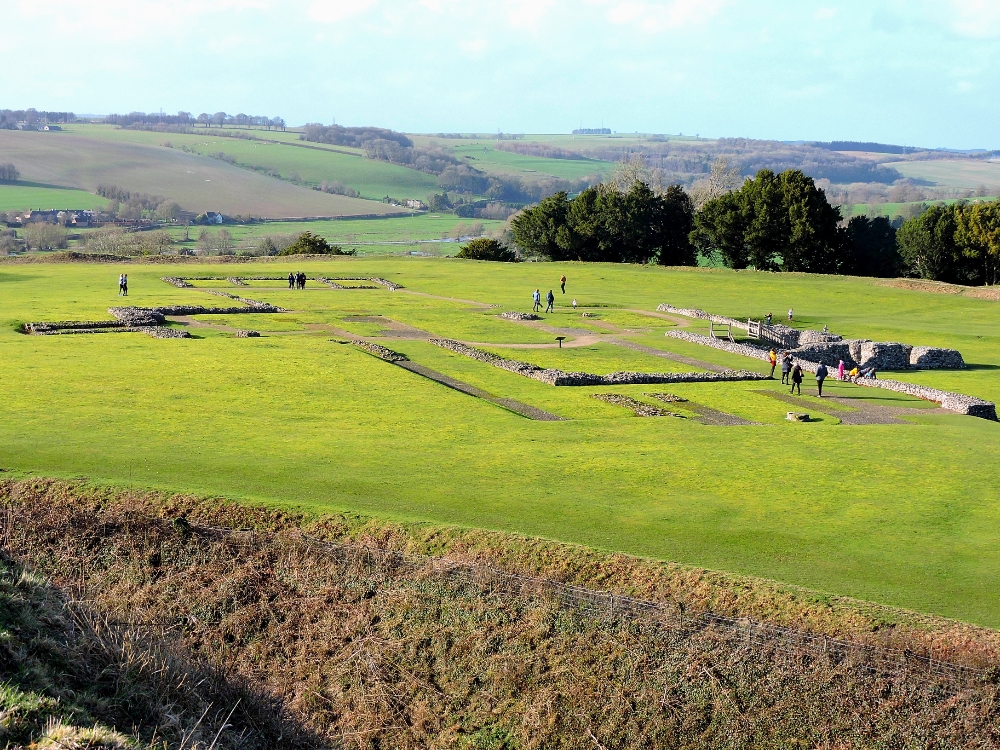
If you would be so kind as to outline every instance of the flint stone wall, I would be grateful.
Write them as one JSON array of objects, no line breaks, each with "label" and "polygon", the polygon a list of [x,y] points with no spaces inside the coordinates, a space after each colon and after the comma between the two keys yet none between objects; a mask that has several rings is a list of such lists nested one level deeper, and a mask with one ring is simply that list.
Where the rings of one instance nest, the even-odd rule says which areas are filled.
[{"label": "flint stone wall", "polygon": [[499,317],[510,320],[519,321],[528,321],[541,320],[540,316],[533,313],[526,313],[514,311],[510,311],[499,314]]},{"label": "flint stone wall", "polygon": [[[874,367],[878,370],[931,369],[962,369],[966,366],[961,354],[956,350],[931,347],[917,347],[895,342],[873,342],[867,339],[845,340],[839,335],[810,330],[797,330],[779,323],[771,326],[763,326],[765,337],[769,342],[785,348],[794,356],[808,361],[837,366],[842,359],[847,367]],[[696,309],[677,308],[665,303],[658,306],[658,310],[729,325],[748,331],[748,326],[743,322],[722,316],[718,316]]]},{"label": "flint stone wall", "polygon": [[176,287],[181,288],[190,288],[193,286],[184,279],[179,277],[163,277],[161,280]]},{"label": "flint stone wall", "polygon": [[[978,398],[894,380],[861,378],[855,381],[857,385],[884,389],[939,403],[942,408],[961,414],[997,421],[996,404]],[[726,341],[682,331],[667,331],[667,336],[763,360],[767,359],[768,350],[744,344],[736,344]],[[814,374],[819,364],[802,359],[798,361],[803,370]]]},{"label": "flint stone wall", "polygon": [[361,339],[351,341],[355,346],[381,359],[391,362],[409,361],[409,358],[405,355],[387,348],[376,343]]},{"label": "flint stone wall", "polygon": [[430,343],[502,369],[555,386],[574,386],[652,384],[688,382],[717,382],[766,379],[761,373],[742,371],[675,373],[650,373],[616,372],[605,376],[580,372],[566,372],[556,369],[544,369],[529,363],[508,359],[454,340],[442,339],[429,339]]},{"label": "flint stone wall", "polygon": [[261,334],[257,331],[253,330],[237,330],[235,334],[235,338],[253,338],[260,337]]},{"label": "flint stone wall", "polygon": [[916,346],[910,351],[910,366],[915,368],[938,369],[964,369],[966,365],[960,352],[953,349],[936,348],[932,347]]}]

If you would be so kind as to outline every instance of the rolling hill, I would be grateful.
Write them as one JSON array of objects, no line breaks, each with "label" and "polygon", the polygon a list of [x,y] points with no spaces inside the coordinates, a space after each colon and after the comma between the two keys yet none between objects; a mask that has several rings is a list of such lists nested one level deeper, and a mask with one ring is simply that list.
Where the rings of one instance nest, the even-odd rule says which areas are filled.
[{"label": "rolling hill", "polygon": [[236,215],[248,215],[272,218],[293,218],[313,216],[359,216],[404,213],[402,209],[379,203],[319,192],[231,165],[220,160],[148,143],[137,143],[93,135],[83,126],[56,133],[0,131],[0,156],[18,166],[23,180],[78,189],[93,193],[99,184],[114,184],[131,191],[163,196],[176,201],[185,209],[198,213],[209,210]]}]

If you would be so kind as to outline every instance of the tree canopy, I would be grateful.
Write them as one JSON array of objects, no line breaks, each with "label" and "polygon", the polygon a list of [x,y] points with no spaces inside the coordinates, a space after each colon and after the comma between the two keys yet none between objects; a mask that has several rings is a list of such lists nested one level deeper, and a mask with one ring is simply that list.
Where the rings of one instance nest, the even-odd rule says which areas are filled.
[{"label": "tree canopy", "polygon": [[837,229],[841,217],[838,209],[830,205],[823,191],[816,187],[813,180],[798,170],[789,170],[777,175],[765,168],[737,189],[706,202],[696,215],[691,240],[702,256],[719,259],[728,267],[740,269],[752,266],[759,269],[829,273],[837,270],[843,239]]},{"label": "tree canopy", "polygon": [[300,234],[296,240],[290,246],[283,250],[278,254],[284,256],[304,254],[326,254],[341,255],[345,254],[340,246],[329,244],[326,239],[307,231]]},{"label": "tree canopy", "polygon": [[516,262],[520,260],[514,250],[495,239],[485,238],[476,238],[467,243],[456,256],[460,258],[501,262]]},{"label": "tree canopy", "polygon": [[970,205],[957,204],[933,206],[920,215],[905,222],[898,231],[899,250],[903,260],[912,275],[927,279],[968,285],[994,284],[1000,281],[1000,205],[996,202],[983,202]]},{"label": "tree canopy", "polygon": [[527,209],[511,221],[516,243],[528,253],[545,256],[555,260],[644,263],[652,261],[667,265],[695,265],[696,256],[688,238],[693,220],[693,203],[680,186],[673,186],[659,196],[644,182],[635,181],[626,192],[604,185],[586,189],[572,199],[563,191],[541,201],[536,207]]}]

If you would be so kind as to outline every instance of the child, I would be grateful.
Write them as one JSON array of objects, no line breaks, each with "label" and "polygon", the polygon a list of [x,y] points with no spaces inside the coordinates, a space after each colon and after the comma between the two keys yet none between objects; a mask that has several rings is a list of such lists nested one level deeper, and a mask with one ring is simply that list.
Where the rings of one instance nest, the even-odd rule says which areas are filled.
[{"label": "child", "polygon": [[574,298],[572,301],[572,306],[575,311],[577,307],[577,300]]}]

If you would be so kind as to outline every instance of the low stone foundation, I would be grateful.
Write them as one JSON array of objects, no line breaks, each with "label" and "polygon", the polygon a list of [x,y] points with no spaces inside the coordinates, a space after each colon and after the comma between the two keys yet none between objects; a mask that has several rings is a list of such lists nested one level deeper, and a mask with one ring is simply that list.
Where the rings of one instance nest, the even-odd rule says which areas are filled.
[{"label": "low stone foundation", "polygon": [[163,277],[161,280],[176,287],[181,288],[192,288],[193,286],[184,279],[179,277]]},{"label": "low stone foundation", "polygon": [[252,330],[237,330],[234,334],[236,338],[254,338],[262,336],[258,331]]},{"label": "low stone foundation", "polygon": [[627,396],[621,394],[609,393],[599,393],[597,394],[592,394],[592,398],[629,409],[638,416],[643,417],[655,417],[670,416],[683,418],[682,415],[676,414],[642,402]]},{"label": "low stone foundation", "polygon": [[387,348],[376,343],[361,339],[351,341],[354,345],[372,355],[389,362],[398,362],[409,361],[409,358],[405,355]]},{"label": "low stone foundation", "polygon": [[555,369],[544,369],[529,363],[508,359],[454,340],[431,338],[430,343],[502,369],[555,386],[583,386],[649,384],[692,382],[720,382],[767,379],[764,375],[755,372],[743,371],[672,373],[650,373],[618,372],[607,375],[601,375],[579,372],[566,372]]},{"label": "low stone foundation", "polygon": [[499,317],[509,320],[518,321],[534,321],[541,320],[540,316],[533,313],[526,313],[514,311],[500,313]]}]

